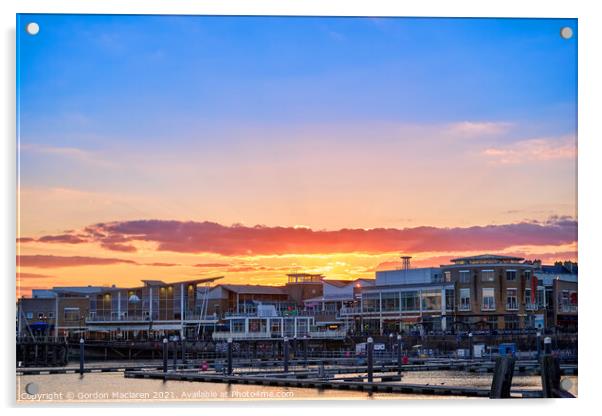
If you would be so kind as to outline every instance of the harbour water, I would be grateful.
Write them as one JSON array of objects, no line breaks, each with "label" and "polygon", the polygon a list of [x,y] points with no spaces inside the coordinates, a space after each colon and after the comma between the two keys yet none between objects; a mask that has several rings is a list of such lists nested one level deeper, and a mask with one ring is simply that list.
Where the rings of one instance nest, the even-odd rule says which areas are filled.
[{"label": "harbour water", "polygon": [[[88,373],[82,377],[78,374],[37,375],[17,376],[17,402],[21,404],[80,403],[84,402],[97,403],[154,401],[161,402],[215,401],[240,400],[359,400],[440,399],[461,398],[450,396],[435,396],[389,393],[368,393],[368,392],[260,386],[249,385],[179,381],[167,381],[147,379],[125,379],[122,372],[115,373]],[[403,375],[402,383],[460,386],[484,388],[490,388],[492,378],[491,374],[476,374],[454,371],[434,371],[432,372],[409,372]],[[513,380],[513,389],[541,389],[540,377],[516,375]],[[565,384],[573,394],[577,395],[577,377],[565,377]]]}]

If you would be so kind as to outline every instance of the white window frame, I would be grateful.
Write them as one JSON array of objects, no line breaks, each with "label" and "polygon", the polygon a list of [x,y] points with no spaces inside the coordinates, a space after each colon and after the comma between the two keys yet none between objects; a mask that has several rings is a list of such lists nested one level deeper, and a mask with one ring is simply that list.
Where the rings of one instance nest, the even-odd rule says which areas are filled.
[{"label": "white window frame", "polygon": [[[516,288],[507,288],[506,291],[506,310],[518,310],[518,289]],[[514,292],[514,296],[511,297],[508,293],[512,291]],[[514,302],[511,302],[510,299],[514,298]]]},{"label": "white window frame", "polygon": [[[469,288],[460,288],[460,302],[458,306],[458,310],[463,311],[469,311],[472,309],[471,296],[471,289]],[[467,292],[468,296],[463,295]],[[468,299],[467,303],[463,300]]]},{"label": "white window frame", "polygon": [[[495,294],[495,288],[482,288],[482,295],[481,310],[486,311],[495,311],[496,309]],[[486,290],[487,292],[491,291],[492,295],[485,295]],[[490,299],[493,301],[487,301],[486,303],[486,299]]]}]

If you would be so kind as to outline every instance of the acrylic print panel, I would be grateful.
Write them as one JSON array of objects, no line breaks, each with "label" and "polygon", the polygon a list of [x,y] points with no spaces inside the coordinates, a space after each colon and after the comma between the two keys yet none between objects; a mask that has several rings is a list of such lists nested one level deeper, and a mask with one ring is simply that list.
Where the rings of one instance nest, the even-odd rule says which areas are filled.
[{"label": "acrylic print panel", "polygon": [[577,276],[576,153],[577,21],[573,19],[501,19],[58,15],[24,14],[17,18],[18,105],[17,382],[17,401],[71,402],[338,399],[360,400],[457,397],[549,397],[577,395]]}]

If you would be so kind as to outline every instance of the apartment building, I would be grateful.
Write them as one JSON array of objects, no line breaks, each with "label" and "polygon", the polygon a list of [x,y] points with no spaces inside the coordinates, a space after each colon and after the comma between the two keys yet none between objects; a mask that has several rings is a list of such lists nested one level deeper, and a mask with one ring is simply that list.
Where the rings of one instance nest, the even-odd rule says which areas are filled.
[{"label": "apartment building", "polygon": [[545,289],[535,275],[538,265],[524,262],[520,257],[485,254],[475,256],[452,259],[451,264],[440,266],[445,280],[453,282],[456,290],[455,297],[456,308],[454,321],[457,329],[484,330],[512,330],[532,327],[543,328],[545,324]]}]

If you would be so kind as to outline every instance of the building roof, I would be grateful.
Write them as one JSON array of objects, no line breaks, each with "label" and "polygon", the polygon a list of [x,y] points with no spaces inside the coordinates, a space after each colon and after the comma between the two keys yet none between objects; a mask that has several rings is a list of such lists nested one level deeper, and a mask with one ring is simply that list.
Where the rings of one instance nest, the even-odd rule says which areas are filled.
[{"label": "building roof", "polygon": [[284,291],[283,287],[276,286],[258,285],[244,285],[222,284],[221,287],[232,292],[242,294],[273,294],[282,295],[286,294]]},{"label": "building roof", "polygon": [[575,264],[570,268],[563,265],[542,265],[540,270],[544,273],[555,274],[578,274],[578,266]]},{"label": "building roof", "polygon": [[338,287],[344,287],[350,285],[354,285],[359,282],[363,282],[374,283],[374,279],[361,278],[357,278],[357,279],[350,280],[336,279],[322,279],[322,282]]},{"label": "building roof", "polygon": [[483,260],[506,260],[521,261],[525,259],[521,257],[512,256],[508,256],[489,254],[484,254],[482,255],[470,256],[461,258],[451,259],[452,262],[462,261]]}]

